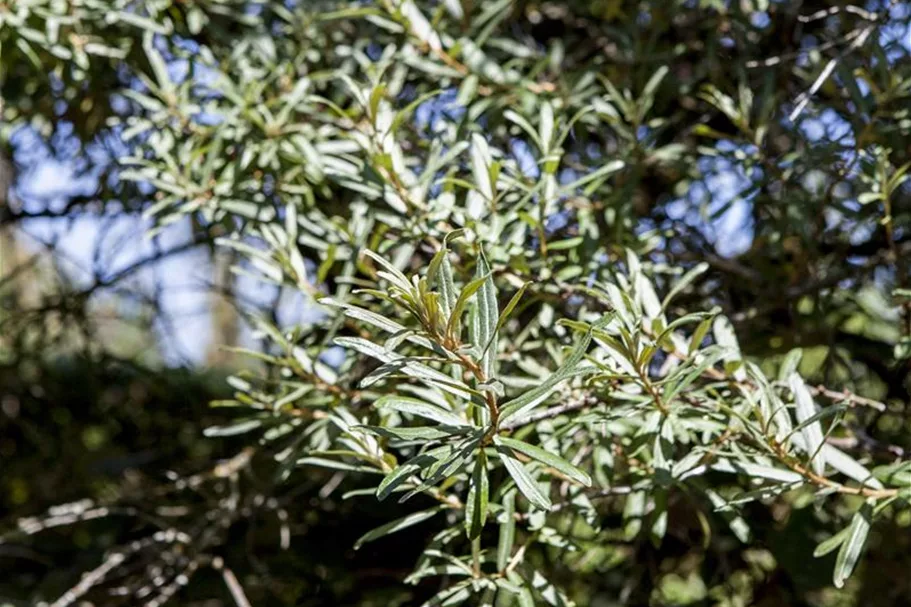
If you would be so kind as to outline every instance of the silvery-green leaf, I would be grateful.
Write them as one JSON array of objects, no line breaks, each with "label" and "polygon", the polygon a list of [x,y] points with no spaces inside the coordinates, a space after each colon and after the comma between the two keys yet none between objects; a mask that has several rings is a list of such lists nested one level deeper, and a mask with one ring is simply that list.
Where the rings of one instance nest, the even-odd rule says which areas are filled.
[{"label": "silvery-green leaf", "polygon": [[474,279],[465,286],[460,293],[454,305],[448,322],[447,333],[455,335],[455,328],[462,314],[476,292],[483,287],[485,283],[489,278],[489,274],[485,274]]},{"label": "silvery-green leaf", "polygon": [[666,310],[673,298],[681,292],[709,268],[709,264],[705,262],[700,262],[688,271],[679,279],[675,283],[661,303],[662,310]]},{"label": "silvery-green leaf", "polygon": [[540,109],[539,128],[540,128],[539,135],[541,141],[544,146],[542,150],[546,155],[549,151],[553,139],[554,129],[554,111],[553,107],[548,101],[544,101],[541,105]]},{"label": "silvery-green leaf", "polygon": [[207,437],[216,437],[233,436],[246,433],[256,429],[262,426],[264,420],[258,419],[248,419],[240,421],[230,425],[222,426],[212,426],[208,427],[203,430],[203,435]]},{"label": "silvery-green leaf", "polygon": [[839,548],[847,538],[851,529],[850,525],[840,531],[818,545],[814,551],[813,555],[818,558],[826,555]]},{"label": "silvery-green leaf", "polygon": [[382,537],[402,530],[420,523],[430,518],[440,512],[444,508],[440,507],[436,507],[428,510],[413,513],[380,526],[368,532],[359,538],[353,548],[358,549],[364,544]]},{"label": "silvery-green leaf", "polygon": [[[716,343],[727,348],[729,354],[725,356],[725,362],[736,365],[742,361],[742,357],[738,341],[734,332],[733,327],[729,319],[723,316],[717,316],[713,323],[713,332]],[[738,381],[742,381],[746,379],[746,373],[742,366],[735,367],[734,376]]]},{"label": "silvery-green leaf", "polygon": [[479,537],[486,522],[488,509],[489,485],[486,454],[483,449],[479,449],[469,484],[469,491],[465,506],[465,527],[469,538],[473,539]]},{"label": "silvery-green leaf", "polygon": [[443,439],[464,434],[468,429],[464,427],[444,426],[400,427],[356,426],[356,428],[375,435],[383,437],[406,441],[414,441],[423,440],[430,441]]},{"label": "silvery-green leaf", "polygon": [[442,49],[442,46],[439,35],[434,31],[430,23],[417,7],[413,0],[404,0],[399,7],[403,16],[407,19],[410,30],[417,38],[429,46],[433,50],[438,51]]},{"label": "silvery-green leaf", "polygon": [[887,465],[879,466],[873,469],[872,473],[879,479],[894,487],[911,487],[911,460],[906,460]]},{"label": "silvery-green leaf", "polygon": [[413,475],[428,468],[442,459],[452,452],[453,448],[447,445],[419,454],[397,467],[387,474],[381,482],[376,491],[378,499],[383,500],[398,487],[409,480]]},{"label": "silvery-green leaf", "polygon": [[760,478],[778,481],[786,483],[803,482],[804,478],[799,474],[790,470],[775,468],[758,464],[727,459],[719,459],[709,467],[714,470],[736,474],[745,474],[750,477]]},{"label": "silvery-green leaf", "polygon": [[494,185],[491,181],[491,170],[492,160],[487,142],[480,134],[476,133],[472,135],[472,143],[470,152],[473,178],[476,185],[488,204],[494,197]]},{"label": "silvery-green leaf", "polygon": [[870,470],[842,451],[833,446],[825,443],[822,448],[823,453],[826,463],[839,472],[852,479],[861,483],[866,486],[876,489],[883,489],[883,485],[873,474]]},{"label": "silvery-green leaf", "polygon": [[[810,464],[816,474],[823,475],[825,471],[826,459],[825,453],[822,449],[824,442],[824,438],[820,422],[816,420],[808,424],[800,431],[805,443],[807,453],[811,456]],[[795,399],[797,422],[809,421],[817,413],[816,406],[808,389],[799,375],[793,373],[789,378],[788,382]]]},{"label": "silvery-green leaf", "polygon": [[570,355],[558,369],[544,380],[540,385],[533,389],[528,391],[505,404],[501,409],[501,423],[505,423],[513,417],[519,416],[540,402],[560,383],[571,376],[585,355],[592,338],[591,331],[588,331],[576,345]]},{"label": "silvery-green leaf", "polygon": [[[726,509],[720,512],[727,522],[731,530],[734,534],[741,542],[746,543],[750,541],[750,530],[749,526],[741,516]],[[722,509],[727,503],[722,496],[712,489],[706,489],[705,492],[716,509]]]},{"label": "silvery-green leaf", "polygon": [[833,583],[838,588],[842,588],[846,579],[850,576],[856,566],[865,545],[871,524],[872,514],[872,509],[869,504],[864,504],[855,514],[850,524],[847,536],[842,543],[836,559],[835,568],[833,574]]},{"label": "silvery-green leaf", "polygon": [[800,361],[801,361],[803,352],[800,348],[794,348],[788,352],[783,361],[779,370],[778,380],[784,382],[788,380],[792,374],[797,372]]},{"label": "silvery-green leaf", "polygon": [[497,329],[499,314],[497,292],[486,257],[481,253],[478,263],[477,274],[486,278],[477,294],[477,317],[478,321],[476,346],[483,349],[481,364],[482,370],[487,378],[492,378],[496,376],[497,338]]},{"label": "silvery-green leaf", "polygon": [[591,479],[587,473],[581,470],[564,459],[541,448],[525,442],[501,436],[494,436],[494,443],[498,445],[502,445],[538,461],[562,473],[572,479],[587,487],[591,485]]},{"label": "silvery-green leaf", "polygon": [[515,537],[515,491],[510,490],[503,497],[503,510],[500,516],[500,527],[497,551],[497,570],[501,572],[504,571],[512,555],[512,551]]},{"label": "silvery-green leaf", "polygon": [[396,395],[389,395],[381,397],[374,403],[377,408],[383,410],[393,410],[398,412],[425,418],[447,426],[459,427],[468,425],[466,421],[447,409],[413,398]]},{"label": "silvery-green leaf", "polygon": [[541,492],[535,480],[529,473],[521,462],[515,458],[511,451],[507,448],[498,446],[497,451],[508,472],[515,482],[519,490],[535,507],[546,511],[551,509],[552,504],[549,498]]}]

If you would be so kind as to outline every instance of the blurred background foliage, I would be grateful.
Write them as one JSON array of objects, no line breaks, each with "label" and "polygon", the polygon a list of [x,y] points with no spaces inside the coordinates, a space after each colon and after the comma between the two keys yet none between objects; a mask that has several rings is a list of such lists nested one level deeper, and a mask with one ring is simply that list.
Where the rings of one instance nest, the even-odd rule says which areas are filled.
[{"label": "blurred background foliage", "polygon": [[[516,274],[558,284],[575,280],[578,260],[608,260],[628,246],[661,268],[710,264],[699,284],[678,297],[682,309],[720,308],[733,320],[743,352],[771,373],[793,347],[803,348],[800,372],[810,381],[885,402],[887,409],[863,415],[851,440],[882,463],[911,450],[911,296],[911,209],[911,8],[905,3],[569,0],[565,2],[453,0],[414,3],[449,40],[440,54],[433,39],[405,31],[394,2],[211,0],[0,0],[0,517],[10,527],[59,503],[88,498],[128,509],[154,498],[204,519],[225,490],[217,473],[204,481],[205,490],[184,495],[168,474],[198,475],[242,449],[243,438],[201,438],[202,429],[225,418],[207,404],[231,392],[224,379],[235,369],[258,367],[232,349],[265,347],[254,317],[288,327],[318,319],[301,288],[267,287],[229,268],[241,263],[233,249],[215,247],[215,240],[294,201],[338,228],[299,241],[306,269],[331,293],[346,261],[344,233],[363,200],[351,180],[384,184],[367,164],[349,173],[339,160],[352,150],[332,145],[339,129],[330,104],[350,109],[352,93],[328,74],[344,73],[359,83],[376,81],[385,50],[399,44],[408,51],[385,69],[395,110],[415,104],[396,137],[408,157],[485,132],[496,138],[509,162],[534,185],[545,162],[504,116],[507,109],[535,117],[542,98],[560,104],[562,115],[592,107],[601,121],[573,131],[555,179],[567,184],[620,157],[624,170],[527,218],[532,250],[507,260]],[[704,524],[682,503],[660,548],[640,540],[590,546],[583,564],[556,548],[536,555],[572,595],[593,605],[911,605],[911,534],[907,517],[876,526],[862,569],[843,591],[829,587],[831,564],[811,558],[834,516],[807,501],[782,499],[772,507],[746,509],[756,540],[746,547],[722,532],[704,540]],[[262,480],[253,461],[249,509],[214,538],[212,551],[228,562],[254,605],[412,605],[432,595],[435,588],[400,584],[424,546],[425,533],[413,530],[353,552],[354,539],[388,518],[389,504],[343,501],[322,472],[300,472],[279,489]],[[125,513],[0,542],[0,599],[21,606],[55,599],[96,564],[105,550],[143,534],[143,521]],[[221,576],[207,571],[176,596],[174,605],[228,605],[233,600]],[[416,239],[424,228],[418,221],[369,236],[368,241]],[[257,494],[287,517],[292,549],[281,550],[281,517],[259,515]],[[325,100],[317,109],[304,103],[303,77]],[[381,195],[368,203],[372,214],[399,210]],[[536,265],[550,242],[571,242],[551,250],[546,273]],[[100,592],[95,604],[133,604]],[[370,117],[350,111],[352,125]]]}]

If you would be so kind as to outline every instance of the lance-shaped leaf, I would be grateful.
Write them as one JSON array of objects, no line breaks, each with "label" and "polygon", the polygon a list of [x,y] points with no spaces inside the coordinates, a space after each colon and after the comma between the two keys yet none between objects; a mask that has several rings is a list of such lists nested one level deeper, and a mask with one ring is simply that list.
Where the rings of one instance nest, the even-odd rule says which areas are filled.
[{"label": "lance-shaped leaf", "polygon": [[356,542],[354,548],[358,549],[364,544],[382,537],[402,530],[420,523],[432,517],[445,508],[441,506],[431,508],[431,509],[413,513],[380,526],[368,532],[359,538]]},{"label": "lance-shaped leaf", "polygon": [[734,534],[741,542],[746,543],[750,541],[750,528],[744,519],[738,514],[725,507],[727,503],[723,497],[715,491],[707,488],[705,493],[715,508],[720,511],[721,515],[726,521]]},{"label": "lance-shaped leaf", "polygon": [[445,456],[422,471],[423,482],[403,496],[399,502],[403,502],[454,475],[463,469],[472,454],[479,445],[481,440],[481,432],[470,436],[455,447]]},{"label": "lance-shaped leaf", "polygon": [[414,398],[395,395],[388,395],[377,400],[375,406],[382,410],[391,410],[431,420],[447,426],[468,426],[467,422],[452,412],[435,405]]},{"label": "lance-shaped leaf", "polygon": [[470,480],[470,485],[467,499],[465,505],[465,527],[469,538],[473,539],[479,537],[487,520],[489,492],[489,482],[487,468],[487,457],[483,448],[478,450],[478,452]]},{"label": "lance-shaped leaf", "polygon": [[[821,424],[818,419],[802,426],[801,433],[804,440],[806,450],[811,458],[810,463],[813,470],[816,474],[823,475],[825,471],[826,460],[825,453],[822,449],[824,440]],[[796,416],[799,423],[810,420],[816,415],[817,411],[811,395],[799,374],[793,373],[789,378],[789,386],[794,395],[796,408]]]},{"label": "lance-shaped leaf", "polygon": [[819,544],[814,551],[813,555],[818,558],[830,553],[840,547],[848,537],[849,533],[852,530],[850,525]]},{"label": "lance-shaped leaf", "polygon": [[553,507],[549,498],[541,492],[535,480],[520,461],[516,458],[510,449],[501,445],[497,445],[497,451],[508,472],[515,482],[520,492],[536,507],[546,511]]},{"label": "lance-shaped leaf", "polygon": [[[337,345],[349,348],[376,359],[389,365],[385,370],[389,372],[397,371],[421,380],[430,385],[459,396],[471,395],[473,391],[465,384],[422,363],[408,359],[377,344],[361,338],[349,337],[338,337],[333,341]],[[374,381],[380,377],[374,376]]]},{"label": "lance-shaped leaf", "polygon": [[436,426],[404,427],[355,426],[354,428],[377,436],[405,441],[430,441],[443,439],[461,435],[468,431],[468,427]]},{"label": "lance-shaped leaf", "polygon": [[486,140],[480,134],[474,133],[472,137],[471,151],[470,152],[473,177],[480,193],[484,196],[485,202],[489,203],[494,198],[496,185],[492,180],[492,171],[491,173],[492,160]]},{"label": "lance-shaped leaf", "polygon": [[378,499],[383,500],[397,488],[411,478],[411,476],[437,463],[451,453],[453,448],[449,445],[445,445],[419,454],[394,469],[385,477],[377,488],[376,492]]},{"label": "lance-shaped leaf", "polygon": [[[452,266],[447,254],[444,252],[440,260],[439,275],[439,283],[441,296],[440,303],[443,312],[446,317],[451,317],[452,311],[455,305],[457,298],[456,290],[454,284]],[[453,328],[455,333],[458,333],[459,326],[457,321]]]},{"label": "lance-shaped leaf", "polygon": [[[501,412],[501,423],[504,423],[529,411],[542,402],[559,383],[573,376],[577,366],[582,360],[591,342],[592,334],[590,329],[584,335],[564,362],[554,373],[549,376],[538,386],[503,405]],[[593,367],[592,372],[597,371]]]},{"label": "lance-shaped leaf", "polygon": [[879,479],[894,487],[911,487],[911,460],[907,460],[888,465],[879,466],[873,469],[872,473]]},{"label": "lance-shaped leaf", "polygon": [[746,379],[746,373],[742,365],[742,357],[740,347],[732,325],[729,319],[723,316],[718,316],[713,322],[713,332],[716,343],[722,346],[726,349],[725,362],[734,368],[733,375],[738,381],[742,381]]},{"label": "lance-shaped leaf", "polygon": [[501,572],[505,570],[511,557],[515,538],[515,490],[509,490],[503,497],[503,509],[501,515],[500,530],[497,551],[497,569]]},{"label": "lance-shaped leaf", "polygon": [[849,527],[848,533],[841,546],[837,557],[833,577],[833,583],[838,588],[842,588],[846,579],[850,576],[856,566],[865,545],[871,524],[872,514],[872,508],[869,503],[865,503],[855,514]]},{"label": "lance-shaped leaf", "polygon": [[477,271],[478,275],[486,277],[477,295],[476,322],[475,332],[476,334],[475,345],[480,348],[484,348],[481,363],[482,370],[488,378],[494,377],[496,372],[495,365],[497,350],[497,326],[499,313],[496,289],[487,260],[482,252],[479,258]]},{"label": "lance-shaped leaf", "polygon": [[585,486],[591,486],[591,479],[588,474],[560,457],[549,452],[541,448],[522,441],[500,436],[495,436],[494,439],[495,444],[508,447],[514,451],[521,453],[550,467],[558,471],[567,477]]},{"label": "lance-shaped leaf", "polygon": [[666,310],[674,297],[680,293],[694,281],[698,277],[709,269],[709,264],[705,262],[700,262],[684,274],[673,286],[669,291],[661,303],[661,309]]},{"label": "lance-shaped leaf", "polygon": [[375,312],[332,299],[324,297],[320,299],[319,303],[326,306],[340,308],[344,311],[345,315],[359,320],[390,333],[398,333],[404,331],[406,327],[386,317]]},{"label": "lance-shaped leaf", "polygon": [[455,336],[455,329],[463,312],[471,300],[471,297],[484,285],[485,281],[489,279],[489,275],[482,275],[469,282],[461,291],[453,307],[447,326],[447,334]]},{"label": "lance-shaped leaf", "polygon": [[207,437],[218,437],[233,436],[249,432],[262,426],[264,420],[260,419],[255,418],[242,420],[230,425],[222,426],[212,426],[208,427],[203,430],[203,435]]},{"label": "lance-shaped leaf", "polygon": [[714,470],[736,474],[744,474],[750,477],[761,478],[788,483],[799,483],[804,480],[803,476],[790,470],[772,467],[748,462],[744,462],[727,459],[719,459],[709,467]]},{"label": "lance-shaped leaf", "polygon": [[883,489],[882,483],[875,477],[871,471],[847,454],[833,446],[825,443],[822,448],[822,453],[825,458],[826,463],[833,468],[846,476],[867,486],[877,489]]},{"label": "lance-shaped leaf", "polygon": [[390,333],[431,350],[436,350],[435,346],[426,338],[409,333],[405,326],[375,312],[329,298],[321,298],[318,303],[326,306],[340,308],[346,316],[353,318]]},{"label": "lance-shaped leaf", "polygon": [[382,274],[390,283],[398,287],[404,291],[408,292],[412,290],[412,286],[407,277],[391,263],[372,251],[365,249],[363,253],[386,270]]},{"label": "lance-shaped leaf", "polygon": [[[531,282],[525,282],[513,296],[508,303],[500,315],[497,321],[494,333],[494,337],[501,330],[520,301],[530,283]],[[484,352],[488,350],[493,342],[491,340]]]},{"label": "lance-shaped leaf", "polygon": [[[465,232],[464,228],[451,231],[444,236],[442,245],[440,249],[434,256],[428,266],[426,277],[428,282],[431,286],[435,285],[436,281],[439,276],[443,265],[448,259],[448,243],[452,240],[456,239],[462,236]],[[444,300],[444,304],[451,303]]]}]

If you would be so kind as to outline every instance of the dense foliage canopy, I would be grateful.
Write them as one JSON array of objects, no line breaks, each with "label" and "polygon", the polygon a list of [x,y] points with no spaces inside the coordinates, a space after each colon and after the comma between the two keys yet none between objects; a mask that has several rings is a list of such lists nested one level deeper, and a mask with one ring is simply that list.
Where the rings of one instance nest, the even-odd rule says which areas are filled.
[{"label": "dense foliage canopy", "polygon": [[[385,604],[496,605],[901,605],[911,601],[908,570],[911,481],[911,8],[902,3],[664,1],[384,0],[375,2],[230,0],[0,0],[3,174],[22,174],[38,141],[73,164],[93,185],[60,201],[38,201],[13,185],[2,220],[8,229],[37,219],[142,214],[154,239],[189,224],[193,240],[232,253],[235,286],[276,294],[272,303],[295,307],[292,323],[272,309],[243,306],[261,343],[228,381],[224,421],[204,429],[210,441],[225,436],[232,454],[199,470],[174,472],[146,492],[102,496],[23,519],[3,540],[17,542],[81,520],[121,515],[138,521],[61,596],[38,596],[62,607],[91,596],[100,604],[162,604],[191,592],[194,577],[216,571],[235,604]],[[372,596],[325,597],[313,584],[295,585],[270,568],[274,544],[258,559],[259,536],[245,557],[229,551],[239,526],[268,525],[276,545],[293,554],[311,550],[289,531],[333,511],[344,512],[352,529],[371,510],[370,526],[351,546],[328,543],[326,564],[357,549],[376,570],[408,556],[409,565]],[[0,314],[2,355],[11,368],[49,352],[101,357],[91,301],[106,289],[121,297],[105,306],[133,310],[119,284],[132,267],[111,274],[96,271],[89,287],[44,293],[29,305],[10,293]],[[310,553],[305,578],[323,565]]]}]

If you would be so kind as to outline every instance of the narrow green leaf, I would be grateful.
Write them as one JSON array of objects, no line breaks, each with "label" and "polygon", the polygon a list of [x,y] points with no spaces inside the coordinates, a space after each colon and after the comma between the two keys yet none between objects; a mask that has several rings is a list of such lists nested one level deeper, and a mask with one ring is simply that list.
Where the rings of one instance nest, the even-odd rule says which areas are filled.
[{"label": "narrow green leaf", "polygon": [[420,523],[432,517],[441,511],[444,507],[440,506],[427,510],[413,513],[380,526],[368,532],[359,538],[353,548],[358,549],[364,544],[382,537],[402,530]]},{"label": "narrow green leaf", "polygon": [[799,364],[802,358],[803,353],[800,348],[794,348],[787,353],[779,370],[778,379],[779,381],[786,382],[793,373],[797,372]]},{"label": "narrow green leaf", "polygon": [[814,551],[813,555],[818,558],[830,553],[841,546],[847,538],[851,529],[850,525],[819,544]]},{"label": "narrow green leaf", "polygon": [[405,330],[404,326],[386,317],[371,311],[329,298],[321,298],[318,303],[325,306],[339,308],[343,310],[346,316],[360,320],[390,333],[397,333]]},{"label": "narrow green leaf", "polygon": [[465,308],[468,304],[472,296],[484,285],[485,281],[489,278],[489,274],[474,279],[463,288],[454,304],[446,329],[449,335],[455,335],[455,328]]},{"label": "narrow green leaf", "polygon": [[586,174],[582,177],[567,184],[561,186],[564,191],[573,192],[577,189],[591,182],[608,177],[610,175],[624,168],[625,164],[622,160],[613,160]]},{"label": "narrow green leaf", "polygon": [[869,503],[865,503],[855,514],[850,525],[848,534],[841,546],[837,556],[833,577],[834,585],[838,588],[842,588],[846,579],[851,575],[860,557],[866,542],[871,523],[872,509]]},{"label": "narrow green leaf", "polygon": [[672,333],[681,327],[691,323],[700,322],[710,319],[714,316],[714,312],[700,312],[696,313],[691,313],[678,318],[671,322],[657,337],[655,341],[662,345],[672,345],[670,338]]},{"label": "narrow green leaf", "polygon": [[207,437],[216,437],[233,436],[249,432],[262,426],[263,419],[246,419],[230,425],[222,426],[212,426],[208,427],[203,430],[203,435]]},{"label": "narrow green leaf", "polygon": [[[430,385],[458,396],[470,396],[475,392],[465,384],[430,367],[419,362],[413,361],[365,339],[352,337],[338,337],[333,340],[336,345],[352,349],[360,353],[376,359],[388,365],[384,365],[383,373],[387,374],[393,371],[399,371],[409,376],[421,380]],[[362,382],[363,387],[380,378],[382,374],[373,375],[372,381],[368,382],[366,377]]]},{"label": "narrow green leaf", "polygon": [[647,505],[647,496],[645,491],[634,491],[628,495],[625,501],[623,513],[624,526],[623,530],[625,539],[631,540],[636,537],[642,529],[643,521],[646,515]]},{"label": "narrow green leaf", "polygon": [[547,451],[541,448],[522,441],[500,436],[495,436],[494,439],[495,444],[506,446],[513,450],[524,454],[562,473],[569,478],[589,488],[592,483],[590,476],[586,473],[562,458]]},{"label": "narrow green leaf", "polygon": [[[445,317],[451,318],[453,308],[454,308],[457,298],[453,277],[452,267],[448,255],[444,254],[441,258],[439,273],[440,275],[440,288],[441,296],[440,303]],[[453,327],[453,332],[457,334],[459,331],[459,325],[457,320]]]},{"label": "narrow green leaf", "polygon": [[[727,509],[723,509],[719,514],[725,519],[734,535],[742,542],[746,544],[750,539],[750,530],[749,526],[741,516]],[[716,510],[721,509],[726,506],[726,502],[722,496],[712,489],[706,489],[705,492]]]},{"label": "narrow green leaf", "polygon": [[465,507],[465,525],[469,540],[479,537],[486,522],[488,509],[489,489],[489,483],[487,469],[487,458],[484,449],[478,449],[478,453],[470,480],[470,486]]},{"label": "narrow green leaf", "polygon": [[467,462],[470,457],[479,446],[482,435],[481,431],[473,434],[454,447],[448,446],[449,451],[440,459],[422,471],[423,482],[404,496],[400,501],[405,501],[417,494],[425,491],[429,488],[459,472]]},{"label": "narrow green leaf", "polygon": [[540,130],[539,134],[540,140],[544,146],[543,153],[548,153],[553,139],[554,129],[554,109],[550,102],[545,100],[541,105],[539,115],[539,126]]},{"label": "narrow green leaf", "polygon": [[413,475],[420,471],[430,467],[451,452],[452,448],[448,446],[444,446],[419,454],[402,464],[398,466],[389,473],[385,477],[377,488],[376,493],[379,500],[383,500],[391,494],[394,490],[407,481]]},{"label": "narrow green leaf", "polygon": [[443,589],[430,599],[422,604],[420,607],[449,607],[463,603],[472,596],[472,584],[477,580],[469,579],[458,583],[452,586]]},{"label": "narrow green leaf", "polygon": [[726,459],[720,459],[710,466],[713,470],[737,474],[744,474],[750,477],[763,478],[788,483],[803,482],[804,478],[798,473],[788,470],[747,462],[734,461]]},{"label": "narrow green leaf", "polygon": [[391,410],[432,420],[444,425],[453,426],[468,426],[467,422],[452,412],[435,405],[414,398],[395,395],[387,395],[377,400],[374,405],[381,410]]},{"label": "narrow green leaf", "polygon": [[872,472],[875,477],[892,486],[901,487],[911,487],[911,460],[894,463],[894,464],[875,467]]},{"label": "narrow green leaf", "polygon": [[671,403],[676,396],[700,377],[709,368],[713,366],[720,360],[729,356],[729,351],[726,347],[713,346],[700,351],[700,357],[699,362],[691,365],[684,365],[679,368],[669,380],[668,384],[665,388],[663,394],[665,403]]},{"label": "narrow green leaf", "polygon": [[801,432],[805,442],[806,451],[811,457],[810,464],[816,474],[823,475],[825,471],[826,459],[822,447],[824,443],[824,438],[820,422],[812,420],[817,411],[816,406],[809,391],[800,376],[793,372],[788,380],[790,388],[794,395],[796,407],[796,416],[799,423],[807,422]]},{"label": "narrow green leaf", "polygon": [[297,460],[297,465],[305,466],[306,465],[321,467],[329,469],[351,472],[368,473],[380,473],[377,469],[369,466],[352,464],[338,460],[316,457],[305,457]]},{"label": "narrow green leaf", "polygon": [[827,464],[839,472],[852,479],[874,489],[882,489],[883,485],[873,474],[870,470],[842,451],[833,446],[828,444],[824,444],[822,450]]},{"label": "narrow green leaf", "polygon": [[354,428],[364,431],[377,436],[407,441],[424,440],[430,441],[435,440],[439,440],[463,434],[469,430],[465,427],[437,426],[407,427],[354,426]]},{"label": "narrow green leaf", "polygon": [[583,358],[591,342],[592,336],[592,331],[588,330],[577,344],[570,355],[558,369],[538,386],[528,391],[505,404],[501,410],[501,424],[532,409],[536,406],[560,383],[571,376]]},{"label": "narrow green leaf", "polygon": [[497,553],[497,570],[501,572],[505,570],[511,558],[515,537],[515,491],[509,489],[503,497],[503,510],[501,515],[503,519],[500,525]]},{"label": "narrow green leaf", "polygon": [[[716,343],[726,348],[727,353],[724,358],[725,362],[736,365],[742,361],[742,356],[739,344],[732,325],[729,319],[723,316],[717,316],[713,323],[713,333]],[[739,381],[743,380],[746,376],[742,366],[735,368],[733,375]]]},{"label": "narrow green leaf", "polygon": [[366,249],[362,252],[386,270],[385,277],[393,284],[405,291],[410,291],[412,286],[407,277],[391,263],[372,251]]},{"label": "narrow green leaf", "polygon": [[530,282],[525,282],[509,301],[507,305],[501,313],[498,319],[494,330],[494,334],[485,347],[484,354],[490,349],[494,342],[494,339],[505,324],[513,311],[520,301],[526,290]]},{"label": "narrow green leaf", "polygon": [[484,196],[485,202],[489,203],[494,197],[494,184],[491,183],[490,174],[490,168],[492,161],[489,149],[486,140],[480,134],[476,133],[472,135],[472,144],[470,150],[473,177],[479,191]]},{"label": "narrow green leaf", "polygon": [[532,140],[540,150],[544,150],[545,148],[536,130],[524,117],[511,110],[508,110],[504,112],[503,116],[521,128]]},{"label": "narrow green leaf", "polygon": [[668,67],[665,65],[658,68],[650,78],[643,89],[641,96],[650,105],[660,84],[669,71]]},{"label": "narrow green leaf", "polygon": [[520,492],[537,508],[547,511],[551,510],[552,504],[550,499],[541,492],[535,480],[525,468],[521,462],[513,456],[512,452],[508,448],[497,445],[497,451],[507,470],[515,482]]},{"label": "narrow green leaf", "polygon": [[709,268],[709,264],[702,261],[685,273],[673,286],[663,300],[661,304],[661,309],[666,310],[673,298],[681,292]]},{"label": "narrow green leaf", "polygon": [[498,307],[497,292],[486,257],[482,252],[479,258],[477,272],[480,276],[486,276],[485,280],[478,292],[477,302],[478,308],[478,341],[474,344],[479,348],[484,347],[484,352],[481,359],[481,366],[487,378],[493,378],[496,374],[495,364],[498,351],[497,342],[497,327],[499,312]]},{"label": "narrow green leaf", "polygon": [[539,571],[535,570],[532,575],[531,585],[538,593],[542,598],[546,604],[552,607],[572,607],[574,604],[564,593],[542,575]]},{"label": "narrow green leaf", "polygon": [[836,415],[848,409],[849,405],[846,403],[838,403],[818,410],[811,416],[799,422],[789,433],[788,438],[790,438],[793,433],[801,432],[810,425],[821,421],[831,416]]}]

